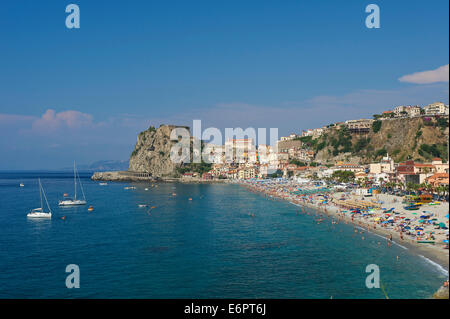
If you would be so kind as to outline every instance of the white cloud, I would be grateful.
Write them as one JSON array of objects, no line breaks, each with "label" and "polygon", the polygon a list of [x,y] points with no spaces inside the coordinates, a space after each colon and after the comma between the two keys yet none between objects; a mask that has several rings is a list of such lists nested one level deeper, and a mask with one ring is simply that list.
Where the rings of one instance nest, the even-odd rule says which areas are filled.
[{"label": "white cloud", "polygon": [[48,109],[42,116],[41,118],[35,120],[32,125],[32,130],[40,132],[44,132],[62,128],[66,128],[73,129],[88,126],[92,124],[92,116],[88,114],[77,111],[71,110],[60,112],[56,112],[52,109]]},{"label": "white cloud", "polygon": [[404,82],[420,84],[427,84],[441,82],[449,82],[449,65],[447,64],[436,69],[427,71],[418,72],[400,77],[398,81]]}]

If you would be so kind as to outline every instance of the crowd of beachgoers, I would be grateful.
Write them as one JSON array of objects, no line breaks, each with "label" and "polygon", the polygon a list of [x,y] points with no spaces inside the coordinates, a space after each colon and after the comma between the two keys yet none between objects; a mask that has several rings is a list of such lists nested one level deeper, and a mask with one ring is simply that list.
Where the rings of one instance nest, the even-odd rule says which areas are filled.
[{"label": "crowd of beachgoers", "polygon": [[[383,235],[386,239],[388,247],[394,242],[405,245],[411,244],[423,252],[428,252],[431,257],[448,270],[449,257],[448,248],[449,230],[449,206],[447,202],[440,202],[418,203],[416,210],[410,210],[411,203],[405,202],[405,198],[393,195],[380,193],[369,195],[360,195],[356,188],[327,187],[324,183],[314,181],[299,183],[294,180],[278,178],[280,179],[250,180],[243,180],[239,183],[251,191],[262,194],[271,199],[280,199],[289,201],[299,207],[298,214],[311,212],[304,207],[312,207],[317,215],[326,214],[332,217],[330,222],[335,223],[342,222],[353,225],[356,232],[358,228]],[[317,223],[323,222],[323,218],[316,218]]]}]

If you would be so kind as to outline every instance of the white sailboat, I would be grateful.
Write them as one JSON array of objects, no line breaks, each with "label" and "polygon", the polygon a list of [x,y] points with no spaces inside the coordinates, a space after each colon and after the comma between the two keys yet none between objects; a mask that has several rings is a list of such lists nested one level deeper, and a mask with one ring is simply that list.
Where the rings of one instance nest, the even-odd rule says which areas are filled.
[{"label": "white sailboat", "polygon": [[[64,200],[60,200],[59,202],[59,206],[71,206],[84,205],[87,203],[86,200],[83,188],[78,174],[76,168],[75,161],[74,164],[74,198],[65,198]],[[77,199],[77,179],[78,179],[81,190],[82,191],[83,199]]]},{"label": "white sailboat", "polygon": [[[32,209],[27,215],[27,217],[34,218],[51,218],[52,214],[51,210],[46,197],[45,192],[41,184],[40,178],[39,180],[38,178],[39,184],[40,194],[40,198],[41,206],[38,208]],[[44,197],[48,210],[48,212],[45,212],[43,208],[43,197]]]}]

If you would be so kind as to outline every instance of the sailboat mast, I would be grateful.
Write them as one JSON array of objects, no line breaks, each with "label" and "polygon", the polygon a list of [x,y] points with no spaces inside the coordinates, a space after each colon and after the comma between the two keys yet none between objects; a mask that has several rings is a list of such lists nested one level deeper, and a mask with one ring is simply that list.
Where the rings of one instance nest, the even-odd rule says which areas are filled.
[{"label": "sailboat mast", "polygon": [[77,191],[76,188],[76,171],[75,160],[74,163],[74,200],[76,200]]},{"label": "sailboat mast", "polygon": [[42,187],[41,183],[40,178],[38,179],[39,183],[40,197],[41,206],[40,206],[43,211],[43,204],[42,191]]}]

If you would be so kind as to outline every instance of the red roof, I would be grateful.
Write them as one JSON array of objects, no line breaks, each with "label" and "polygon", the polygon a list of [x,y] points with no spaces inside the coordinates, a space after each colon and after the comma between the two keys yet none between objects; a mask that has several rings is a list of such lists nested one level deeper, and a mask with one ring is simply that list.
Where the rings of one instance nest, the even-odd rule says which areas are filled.
[{"label": "red roof", "polygon": [[419,163],[415,163],[414,166],[419,167],[427,167],[432,168],[435,167],[431,164],[425,164]]},{"label": "red roof", "polygon": [[449,178],[449,174],[447,173],[436,173],[429,178]]}]

